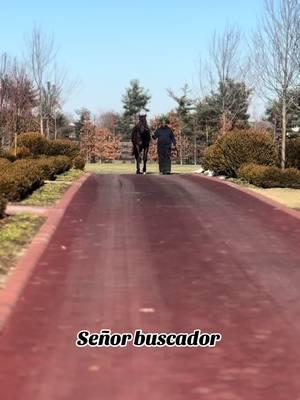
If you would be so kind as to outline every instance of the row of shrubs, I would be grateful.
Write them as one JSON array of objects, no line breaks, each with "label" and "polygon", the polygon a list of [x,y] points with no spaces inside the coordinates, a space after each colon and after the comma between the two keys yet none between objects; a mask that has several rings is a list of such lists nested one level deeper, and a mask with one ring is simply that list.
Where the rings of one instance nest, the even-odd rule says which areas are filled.
[{"label": "row of shrubs", "polygon": [[19,201],[43,184],[44,180],[53,180],[58,175],[70,169],[72,165],[70,158],[65,156],[57,156],[55,157],[42,157],[37,159],[19,160],[12,162],[6,160],[0,159],[0,192],[2,197],[9,201]]},{"label": "row of shrubs", "polygon": [[279,150],[270,133],[262,130],[249,129],[241,131],[233,131],[226,134],[217,139],[215,143],[206,149],[204,155],[202,164],[204,168],[212,171],[217,175],[225,175],[229,177],[240,177],[259,186],[268,187],[298,187],[299,172],[300,164],[300,139],[290,139],[287,141],[286,152],[287,160],[286,164],[287,168],[284,172],[279,168],[280,160]]},{"label": "row of shrubs", "polygon": [[0,217],[1,219],[4,215],[7,203],[7,201],[3,195],[1,193],[0,195]]},{"label": "row of shrubs", "polygon": [[276,165],[278,158],[278,153],[272,137],[269,133],[250,129],[243,131],[233,131],[226,134],[217,139],[217,141],[206,150],[204,155],[203,164],[204,168],[214,171],[217,174],[223,174],[232,177],[237,177],[238,171],[242,164],[249,163],[255,163],[263,165]]},{"label": "row of shrubs", "polygon": [[300,170],[295,168],[289,168],[282,170],[281,168],[274,166],[267,166],[252,163],[248,164],[243,164],[240,168],[238,172],[238,177],[248,182],[257,186],[265,188],[280,187],[285,188],[283,187],[295,188],[300,189]]},{"label": "row of shrubs", "polygon": [[57,140],[51,141],[47,139],[39,133],[25,133],[18,136],[17,141],[17,148],[0,152],[0,218],[3,217],[7,201],[19,201],[43,184],[44,180],[53,180],[58,175],[73,167],[77,169],[84,169],[85,161],[78,144],[68,140]]},{"label": "row of shrubs", "polygon": [[19,134],[17,141],[17,150],[13,149],[0,152],[0,157],[13,161],[20,159],[35,158],[42,155],[51,156],[59,156],[63,155],[68,157],[72,160],[74,168],[83,169],[86,161],[80,151],[80,148],[78,143],[67,140],[60,139],[56,140],[49,140],[44,136],[39,133],[31,132]]}]

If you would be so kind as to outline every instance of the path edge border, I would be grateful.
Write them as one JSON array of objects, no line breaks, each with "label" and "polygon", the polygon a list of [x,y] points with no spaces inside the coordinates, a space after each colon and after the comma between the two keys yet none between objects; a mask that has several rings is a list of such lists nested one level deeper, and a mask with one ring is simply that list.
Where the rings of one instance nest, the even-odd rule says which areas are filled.
[{"label": "path edge border", "polygon": [[0,290],[0,334],[13,310],[19,300],[23,290],[30,278],[39,260],[56,230],[71,202],[79,190],[92,174],[90,173],[86,173],[75,182],[74,182],[55,206],[49,210],[49,213],[45,221],[33,238],[25,252],[17,262],[13,270],[7,280],[4,288]]},{"label": "path edge border", "polygon": [[[298,211],[285,205],[262,194],[256,192],[248,188],[244,187],[241,186],[233,182],[228,181],[224,179],[220,179],[216,177],[205,176],[205,175],[200,174],[200,176],[206,179],[226,185],[249,195],[269,205],[274,207],[274,208],[286,213],[293,217],[297,219],[300,219],[300,211]],[[195,176],[199,176],[199,174],[192,174]]]}]

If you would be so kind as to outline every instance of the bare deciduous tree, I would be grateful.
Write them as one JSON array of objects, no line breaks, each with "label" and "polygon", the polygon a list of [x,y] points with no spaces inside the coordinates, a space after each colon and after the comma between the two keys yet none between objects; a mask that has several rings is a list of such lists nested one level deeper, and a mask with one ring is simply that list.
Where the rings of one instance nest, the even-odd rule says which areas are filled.
[{"label": "bare deciduous tree", "polygon": [[117,131],[118,124],[120,119],[120,115],[117,113],[113,111],[108,111],[106,112],[100,112],[96,119],[97,123],[97,124],[100,128],[104,128],[109,130],[109,131],[115,135],[116,135]]},{"label": "bare deciduous tree", "polygon": [[28,75],[24,66],[15,60],[11,60],[5,53],[0,58],[0,123],[1,143],[6,146],[8,146],[12,143],[12,139],[16,137],[20,132],[30,129],[34,125],[33,110],[36,105],[36,93],[33,87],[33,83],[28,76]]},{"label": "bare deciduous tree", "polygon": [[265,10],[263,18],[259,21],[258,28],[253,37],[253,48],[256,77],[261,95],[269,100],[276,98],[281,99],[282,130],[281,165],[285,169],[286,159],[287,109],[289,105],[288,102],[292,100],[289,94],[292,89],[296,88],[299,84],[299,40],[300,18],[299,0],[280,0],[278,3],[273,0],[265,0]]},{"label": "bare deciduous tree", "polygon": [[[221,115],[220,119],[221,133],[226,133],[226,127],[231,125],[232,120],[242,111],[237,106],[237,102],[241,96],[236,90],[230,90],[230,86],[236,83],[235,88],[239,88],[244,92],[245,88],[242,84],[247,80],[249,71],[249,62],[243,54],[242,47],[242,35],[239,28],[232,26],[227,26],[222,33],[214,32],[209,48],[209,60],[206,65],[204,73],[200,70],[200,84],[203,94],[208,92],[210,94],[218,92],[221,100]],[[206,85],[202,84],[205,78]],[[240,107],[244,107],[243,103]]]},{"label": "bare deciduous tree", "polygon": [[40,124],[40,130],[41,134],[44,134],[44,119],[46,111],[45,106],[46,103],[44,98],[46,83],[51,78],[49,78],[56,54],[53,37],[46,36],[39,27],[34,27],[30,38],[28,42],[28,60],[30,71],[38,92],[38,101]]}]

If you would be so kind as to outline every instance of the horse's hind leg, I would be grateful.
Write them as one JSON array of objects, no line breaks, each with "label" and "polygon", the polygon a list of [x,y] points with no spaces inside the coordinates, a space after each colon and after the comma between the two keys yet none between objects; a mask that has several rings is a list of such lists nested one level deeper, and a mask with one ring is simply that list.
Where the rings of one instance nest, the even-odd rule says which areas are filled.
[{"label": "horse's hind leg", "polygon": [[147,166],[147,160],[148,152],[149,148],[145,148],[143,152],[143,173],[146,174]]}]

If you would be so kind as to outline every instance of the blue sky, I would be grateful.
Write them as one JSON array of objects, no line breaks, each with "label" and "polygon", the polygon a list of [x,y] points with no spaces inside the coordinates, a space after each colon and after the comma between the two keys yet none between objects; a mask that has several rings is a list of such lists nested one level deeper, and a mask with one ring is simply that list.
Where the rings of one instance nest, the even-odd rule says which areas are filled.
[{"label": "blue sky", "polygon": [[240,0],[212,0],[208,1],[198,0],[139,0],[113,0],[57,1],[11,0],[1,3],[0,52],[7,51],[10,55],[23,57],[25,49],[25,38],[30,35],[34,24],[40,26],[45,33],[54,34],[55,40],[59,48],[59,63],[65,67],[71,76],[80,79],[79,86],[66,102],[65,108],[68,112],[84,106],[95,112],[111,110],[122,111],[121,96],[131,79],[139,79],[142,85],[150,91],[152,98],[150,106],[152,114],[165,112],[175,105],[166,92],[167,87],[177,91],[187,82],[197,94],[198,81],[197,66],[200,55],[204,57],[213,30],[222,30],[227,23],[237,24],[246,34],[255,27],[256,19],[263,7],[263,0],[255,0],[245,2]]}]

